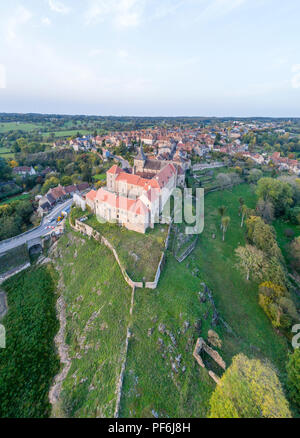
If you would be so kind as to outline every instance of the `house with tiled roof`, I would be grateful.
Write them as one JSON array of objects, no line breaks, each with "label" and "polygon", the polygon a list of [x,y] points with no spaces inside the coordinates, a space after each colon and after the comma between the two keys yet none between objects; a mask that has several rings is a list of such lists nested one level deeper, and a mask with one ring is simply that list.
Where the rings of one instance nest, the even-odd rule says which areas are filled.
[{"label": "house with tiled roof", "polygon": [[[149,163],[145,166],[147,159],[141,147],[135,160],[132,172],[124,171],[116,165],[112,166],[107,172],[107,185],[97,191],[92,190],[86,194],[86,203],[91,210],[98,216],[108,221],[116,222],[129,229],[138,232],[145,233],[148,227],[154,227],[154,224],[157,220],[177,183],[177,168],[174,164],[166,162],[162,163],[154,160]],[[145,173],[145,168],[149,170]]]}]

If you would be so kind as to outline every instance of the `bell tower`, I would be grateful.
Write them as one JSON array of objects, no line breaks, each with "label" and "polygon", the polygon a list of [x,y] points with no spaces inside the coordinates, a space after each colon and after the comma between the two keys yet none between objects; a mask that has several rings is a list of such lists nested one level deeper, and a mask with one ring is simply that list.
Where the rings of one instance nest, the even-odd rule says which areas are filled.
[{"label": "bell tower", "polygon": [[147,159],[146,155],[144,153],[142,143],[141,143],[139,151],[137,155],[134,160],[134,173],[141,172],[145,171],[144,170],[144,167]]}]

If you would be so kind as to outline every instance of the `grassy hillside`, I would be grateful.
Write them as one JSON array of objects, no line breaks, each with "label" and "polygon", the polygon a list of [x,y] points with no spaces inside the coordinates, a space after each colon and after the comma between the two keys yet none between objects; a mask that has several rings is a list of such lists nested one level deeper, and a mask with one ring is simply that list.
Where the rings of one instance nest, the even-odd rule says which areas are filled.
[{"label": "grassy hillside", "polygon": [[121,261],[127,272],[133,281],[154,281],[157,268],[164,248],[168,230],[168,225],[163,225],[157,224],[154,229],[148,229],[145,234],[137,233],[126,229],[115,224],[105,223],[99,223],[95,215],[92,215],[86,223],[91,226],[101,234],[106,237],[115,248]]},{"label": "grassy hillside", "polygon": [[54,411],[55,415],[75,417],[109,417],[113,416],[116,403],[116,385],[120,374],[128,322],[131,296],[131,290],[125,282],[111,252],[104,246],[70,231],[59,242],[58,247],[54,255],[61,278],[59,285],[59,291],[64,297],[66,304],[66,341],[69,348],[69,355],[72,360],[71,368],[63,385],[61,403]]},{"label": "grassy hillside", "polygon": [[51,411],[48,396],[49,389],[53,378],[59,368],[59,362],[55,351],[53,338],[58,329],[58,323],[55,310],[55,289],[54,270],[49,266],[26,271],[11,278],[1,286],[7,293],[8,313],[1,322],[6,328],[6,349],[0,349],[0,417],[29,418],[48,417]]},{"label": "grassy hillside", "polygon": [[[223,342],[220,353],[229,366],[233,356],[241,351],[251,357],[270,360],[280,373],[280,378],[284,382],[284,370],[288,349],[287,341],[275,332],[266,316],[258,304],[257,285],[244,279],[236,267],[235,248],[245,243],[244,230],[240,226],[241,219],[238,215],[239,199],[242,195],[249,208],[255,205],[255,196],[250,186],[243,184],[229,191],[211,193],[205,197],[205,227],[194,252],[182,264],[178,264],[170,253],[158,287],[156,291],[138,290],[133,315],[133,334],[129,344],[129,351],[124,383],[124,389],[121,404],[121,415],[135,417],[150,416],[206,417],[209,399],[215,385],[205,370],[201,369],[192,356],[193,349],[200,330],[194,326],[198,319],[202,321],[201,335],[206,339],[208,330],[211,326],[211,309],[208,303],[200,303],[197,294],[203,281],[211,288],[218,311],[234,332],[230,333],[222,323],[213,328],[220,336]],[[227,206],[231,222],[223,243],[220,228],[220,218],[216,209],[223,204]],[[159,324],[163,324],[176,338],[175,346],[168,335],[159,333]],[[172,370],[172,364],[181,354],[179,372]],[[183,326],[186,320],[190,327],[184,333]],[[153,330],[152,336],[147,333],[149,328]],[[182,366],[187,367],[183,373]],[[214,232],[216,239],[211,238]],[[159,337],[164,341],[162,346]]]}]

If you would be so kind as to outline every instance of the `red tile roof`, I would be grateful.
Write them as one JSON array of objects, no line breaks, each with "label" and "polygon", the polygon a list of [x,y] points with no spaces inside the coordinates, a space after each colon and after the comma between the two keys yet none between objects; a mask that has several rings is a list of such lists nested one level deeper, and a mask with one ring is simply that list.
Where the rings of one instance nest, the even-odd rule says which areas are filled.
[{"label": "red tile roof", "polygon": [[122,172],[122,170],[119,166],[115,165],[113,165],[107,172],[107,173],[114,174],[118,174]]},{"label": "red tile roof", "polygon": [[105,203],[107,203],[110,207],[117,208],[135,213],[136,214],[144,216],[149,212],[148,208],[139,200],[135,200],[120,196],[119,196],[114,193],[107,191],[102,188],[97,191],[96,200]]},{"label": "red tile roof", "polygon": [[92,201],[94,201],[96,197],[97,193],[95,190],[92,190],[86,194],[86,199],[88,199]]}]

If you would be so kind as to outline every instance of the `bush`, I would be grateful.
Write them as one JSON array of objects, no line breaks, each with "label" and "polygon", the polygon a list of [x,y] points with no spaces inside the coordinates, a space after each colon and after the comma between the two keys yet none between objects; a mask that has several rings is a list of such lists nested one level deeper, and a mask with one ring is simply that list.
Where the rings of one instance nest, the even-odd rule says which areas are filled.
[{"label": "bush", "polygon": [[286,367],[287,371],[287,385],[289,392],[289,394],[293,402],[300,408],[300,348],[296,348],[294,353],[289,356],[289,359]]},{"label": "bush", "polygon": [[279,328],[286,329],[292,325],[293,321],[296,321],[298,317],[296,308],[292,300],[288,297],[288,293],[286,289],[269,281],[262,283],[259,287],[259,303],[270,320],[274,327]]},{"label": "bush", "polygon": [[288,403],[284,395],[283,390],[277,375],[270,365],[263,364],[260,360],[247,358],[244,354],[239,354],[233,358],[232,364],[226,371],[221,379],[221,384],[217,386],[210,400],[210,418],[290,418],[291,414],[289,408]]}]

